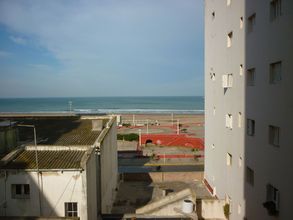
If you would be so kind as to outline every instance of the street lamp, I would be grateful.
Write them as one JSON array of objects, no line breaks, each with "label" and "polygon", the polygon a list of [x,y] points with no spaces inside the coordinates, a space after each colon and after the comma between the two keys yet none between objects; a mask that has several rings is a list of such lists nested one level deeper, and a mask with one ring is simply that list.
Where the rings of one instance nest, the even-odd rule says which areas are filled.
[{"label": "street lamp", "polygon": [[39,205],[40,217],[41,215],[41,199],[40,190],[39,175],[39,171],[38,156],[37,145],[36,130],[35,125],[19,124],[16,126],[20,127],[33,128],[34,136],[35,153],[35,157],[37,170],[37,179],[39,194],[38,192],[39,196]]}]

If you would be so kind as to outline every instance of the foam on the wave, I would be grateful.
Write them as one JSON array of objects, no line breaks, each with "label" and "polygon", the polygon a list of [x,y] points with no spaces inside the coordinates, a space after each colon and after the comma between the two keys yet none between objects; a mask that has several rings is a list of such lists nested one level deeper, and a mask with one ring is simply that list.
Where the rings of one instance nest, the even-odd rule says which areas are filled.
[{"label": "foam on the wave", "polygon": [[79,113],[83,113],[87,114],[94,113],[100,113],[111,114],[109,113],[116,114],[122,113],[127,114],[125,113],[134,114],[134,113],[139,114],[149,113],[156,114],[165,114],[169,113],[169,114],[173,113],[178,114],[200,114],[204,113],[204,110],[187,110],[169,109],[74,109],[74,112]]}]

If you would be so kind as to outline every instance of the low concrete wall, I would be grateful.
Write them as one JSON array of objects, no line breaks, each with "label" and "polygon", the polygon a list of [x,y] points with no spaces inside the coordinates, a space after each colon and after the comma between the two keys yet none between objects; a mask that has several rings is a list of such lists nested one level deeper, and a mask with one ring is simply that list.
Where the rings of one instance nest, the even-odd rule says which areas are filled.
[{"label": "low concrete wall", "polygon": [[202,200],[201,203],[202,207],[201,208],[202,213],[201,213],[203,218],[206,219],[214,219],[225,220],[227,219],[224,214],[224,205],[227,203],[223,200],[218,200],[214,199],[216,200]]},{"label": "low concrete wall", "polygon": [[196,180],[202,181],[203,179],[203,172],[152,172],[148,173],[125,173],[121,174],[121,179],[125,181],[140,181],[159,182],[168,182],[177,181],[190,182]]},{"label": "low concrete wall", "polygon": [[135,141],[125,141],[119,140],[118,139],[117,144],[118,151],[127,151],[131,150],[136,151],[137,149],[137,142]]}]

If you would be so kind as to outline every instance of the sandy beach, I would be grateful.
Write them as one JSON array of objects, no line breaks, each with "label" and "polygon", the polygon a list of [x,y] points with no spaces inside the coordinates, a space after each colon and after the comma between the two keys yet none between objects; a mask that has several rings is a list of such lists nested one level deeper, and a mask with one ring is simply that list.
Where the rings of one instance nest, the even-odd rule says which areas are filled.
[{"label": "sandy beach", "polygon": [[132,127],[124,127],[118,129],[118,133],[137,133],[139,128],[144,133],[148,132],[153,134],[158,133],[162,134],[166,133],[167,134],[176,132],[176,126],[180,123],[180,133],[184,133],[190,136],[194,137],[203,138],[204,136],[204,114],[174,114],[173,116],[170,114],[121,114],[121,120],[122,124],[130,124]]}]

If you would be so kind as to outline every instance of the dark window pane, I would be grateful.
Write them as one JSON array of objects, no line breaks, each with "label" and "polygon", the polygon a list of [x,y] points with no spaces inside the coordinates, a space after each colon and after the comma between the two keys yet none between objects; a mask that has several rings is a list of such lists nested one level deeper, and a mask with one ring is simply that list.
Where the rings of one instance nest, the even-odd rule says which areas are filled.
[{"label": "dark window pane", "polygon": [[20,184],[16,184],[15,187],[15,194],[20,195],[22,194],[21,189],[22,188]]},{"label": "dark window pane", "polygon": [[25,195],[29,195],[30,193],[30,189],[29,184],[24,184],[24,193]]}]

